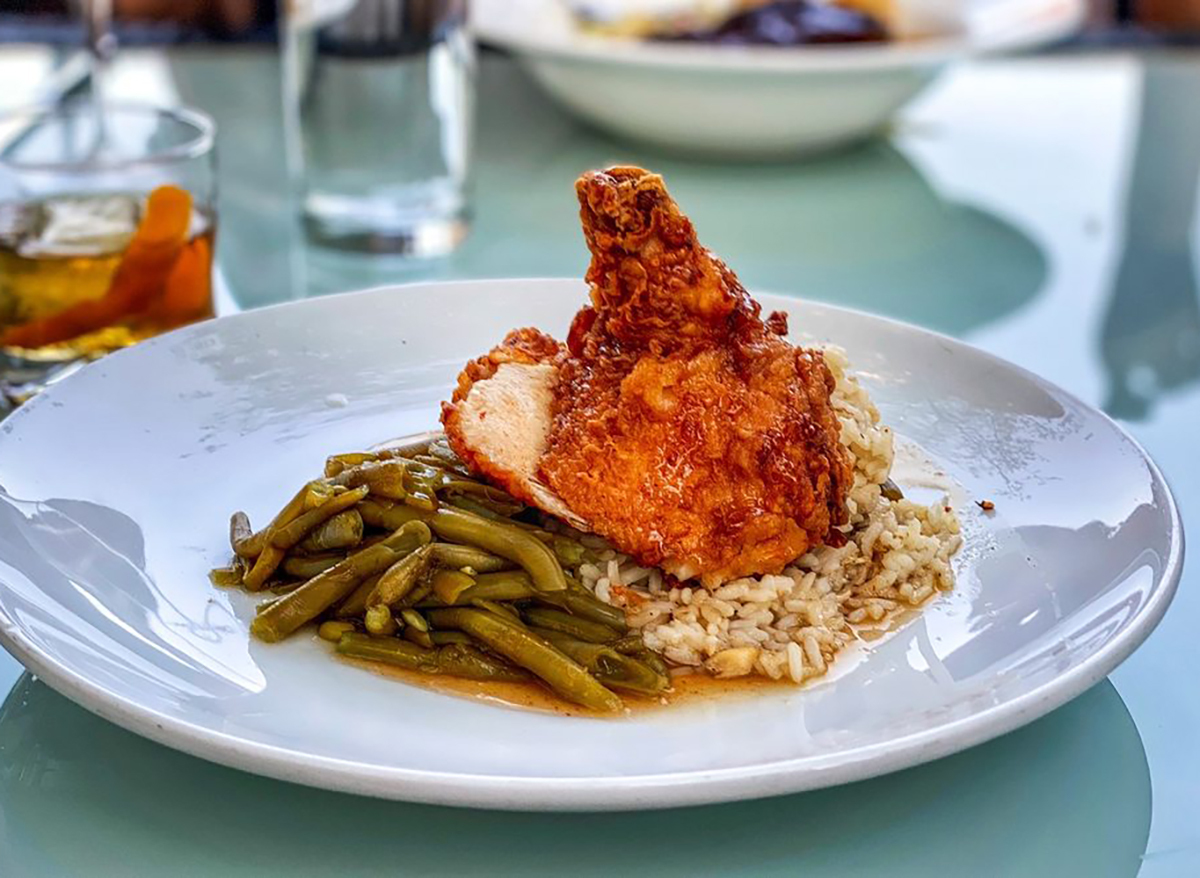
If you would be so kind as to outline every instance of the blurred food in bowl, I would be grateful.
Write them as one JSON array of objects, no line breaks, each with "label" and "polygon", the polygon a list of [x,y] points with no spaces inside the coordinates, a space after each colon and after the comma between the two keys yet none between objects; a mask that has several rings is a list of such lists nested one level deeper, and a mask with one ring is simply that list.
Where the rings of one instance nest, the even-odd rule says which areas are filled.
[{"label": "blurred food in bowl", "polygon": [[563,0],[581,28],[591,33],[608,36],[647,39],[662,34],[716,26],[745,9],[748,4],[745,0]]},{"label": "blurred food in bowl", "polygon": [[786,46],[839,43],[884,42],[890,38],[882,22],[873,16],[847,6],[810,0],[776,0],[768,3],[756,4],[730,17],[716,26],[656,35],[657,39],[712,43],[726,45],[765,45]]},{"label": "blurred food in bowl", "polygon": [[565,0],[581,30],[594,35],[647,40],[695,42],[729,45],[793,46],[839,43],[881,42],[950,35],[962,29],[962,5],[960,0]]},{"label": "blurred food in bowl", "polygon": [[[653,0],[653,6],[626,0],[473,0],[473,28],[483,42],[511,51],[549,95],[589,124],[661,149],[712,159],[781,159],[841,146],[884,132],[896,113],[951,62],[1001,52],[1026,51],[1066,37],[1079,28],[1086,12],[1085,0],[845,0],[873,6],[841,9],[847,14],[868,15],[880,22],[887,38],[827,45],[753,42],[738,38],[722,42],[679,38],[689,28],[725,29],[734,17],[746,14],[745,1],[711,0],[705,5],[674,0]],[[754,9],[780,9],[783,0],[755,1]]]}]

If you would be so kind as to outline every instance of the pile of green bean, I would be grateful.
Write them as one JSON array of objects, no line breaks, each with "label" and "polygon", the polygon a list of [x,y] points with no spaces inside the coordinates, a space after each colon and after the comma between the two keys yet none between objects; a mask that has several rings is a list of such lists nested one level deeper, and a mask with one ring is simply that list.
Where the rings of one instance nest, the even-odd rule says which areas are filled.
[{"label": "pile of green bean", "polygon": [[610,712],[624,707],[616,691],[654,696],[670,687],[666,665],[627,626],[623,612],[597,599],[573,574],[580,564],[598,559],[576,539],[541,528],[525,506],[507,493],[474,479],[441,438],[379,451],[335,455],[326,461],[324,477],[305,484],[264,529],[253,531],[245,513],[231,516],[232,566],[211,571],[212,583],[271,595],[259,607],[250,631],[264,642],[279,642],[310,622],[319,622],[319,636],[335,643],[338,653],[423,672],[486,680],[539,680],[562,698],[594,710]]}]

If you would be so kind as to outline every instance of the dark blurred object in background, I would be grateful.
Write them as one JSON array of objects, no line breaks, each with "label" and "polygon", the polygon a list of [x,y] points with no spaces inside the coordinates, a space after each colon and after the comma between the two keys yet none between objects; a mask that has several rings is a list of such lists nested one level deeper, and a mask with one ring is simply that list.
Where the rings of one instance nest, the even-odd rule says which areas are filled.
[{"label": "dark blurred object in background", "polygon": [[[277,0],[113,0],[119,39],[127,44],[205,40],[274,41]],[[1077,39],[1083,44],[1112,44],[1154,42],[1194,42],[1200,38],[1200,0],[1092,0],[1087,30]],[[36,42],[65,43],[78,42],[82,32],[79,10],[81,0],[0,0],[0,42]]]},{"label": "dark blurred object in background", "polygon": [[[205,40],[269,41],[275,38],[276,0],[113,0],[115,27],[120,42],[132,44]],[[32,42],[65,43],[79,42],[82,34],[82,0],[0,0],[0,42]]]},{"label": "dark blurred object in background", "polygon": [[1200,37],[1200,0],[1091,0],[1091,12],[1086,30],[1079,39],[1083,43],[1162,42],[1184,41],[1191,42]]},{"label": "dark blurred object in background", "polygon": [[255,27],[266,13],[273,19],[275,5],[274,0],[266,2],[259,0],[114,0],[114,12],[117,19],[137,21],[170,21],[217,34],[235,35],[244,33]]},{"label": "dark blurred object in background", "polygon": [[1127,4],[1132,7],[1132,19],[1149,28],[1160,28],[1172,30],[1189,30],[1195,32],[1200,31],[1200,0],[1126,0]]}]

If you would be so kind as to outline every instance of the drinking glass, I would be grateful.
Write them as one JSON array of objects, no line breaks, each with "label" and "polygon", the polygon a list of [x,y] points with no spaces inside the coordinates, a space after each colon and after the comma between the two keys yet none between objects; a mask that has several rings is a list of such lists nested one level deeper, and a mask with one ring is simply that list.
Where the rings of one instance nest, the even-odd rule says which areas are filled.
[{"label": "drinking glass", "polygon": [[0,387],[12,405],[65,365],[82,362],[145,338],[212,315],[211,271],[215,226],[214,125],[198,111],[106,102],[101,113],[91,101],[75,105],[25,109],[0,116]]},{"label": "drinking glass", "polygon": [[468,227],[469,168],[473,106],[474,47],[467,30],[465,0],[289,0],[284,4],[283,61],[285,123],[288,129],[289,161],[299,193],[303,222],[310,237],[319,243],[347,249],[429,256],[445,254],[462,241]]}]

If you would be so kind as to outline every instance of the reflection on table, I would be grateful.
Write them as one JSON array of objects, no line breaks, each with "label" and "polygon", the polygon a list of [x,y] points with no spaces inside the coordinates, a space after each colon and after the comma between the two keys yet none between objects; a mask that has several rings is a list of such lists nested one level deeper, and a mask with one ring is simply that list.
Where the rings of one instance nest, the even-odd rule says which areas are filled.
[{"label": "reflection on table", "polygon": [[697,862],[710,874],[841,876],[878,867],[878,850],[890,851],[889,874],[893,877],[989,874],[1049,874],[1125,878],[1137,872],[1150,827],[1150,777],[1136,729],[1112,686],[1107,681],[1034,725],[965,753],[882,778],[823,791],[724,806],[621,814],[527,814],[475,811],[387,802],[302,788],[215,766],[151,743],[87,713],[26,675],[0,708],[0,873],[18,875],[43,869],[48,856],[67,874],[139,876],[285,874],[298,877],[338,875],[351,866],[357,875],[442,874],[461,876],[497,874],[607,876],[639,868],[660,876],[696,874]]},{"label": "reflection on table", "polygon": [[1168,59],[1156,59],[1145,67],[1139,127],[1130,171],[1125,214],[1125,244],[1102,326],[1101,351],[1110,384],[1105,409],[1114,416],[1135,420],[1145,419],[1157,398],[1200,378],[1200,300],[1193,246],[1200,170],[1200,112],[1180,113],[1194,96],[1194,82],[1186,69]]}]

